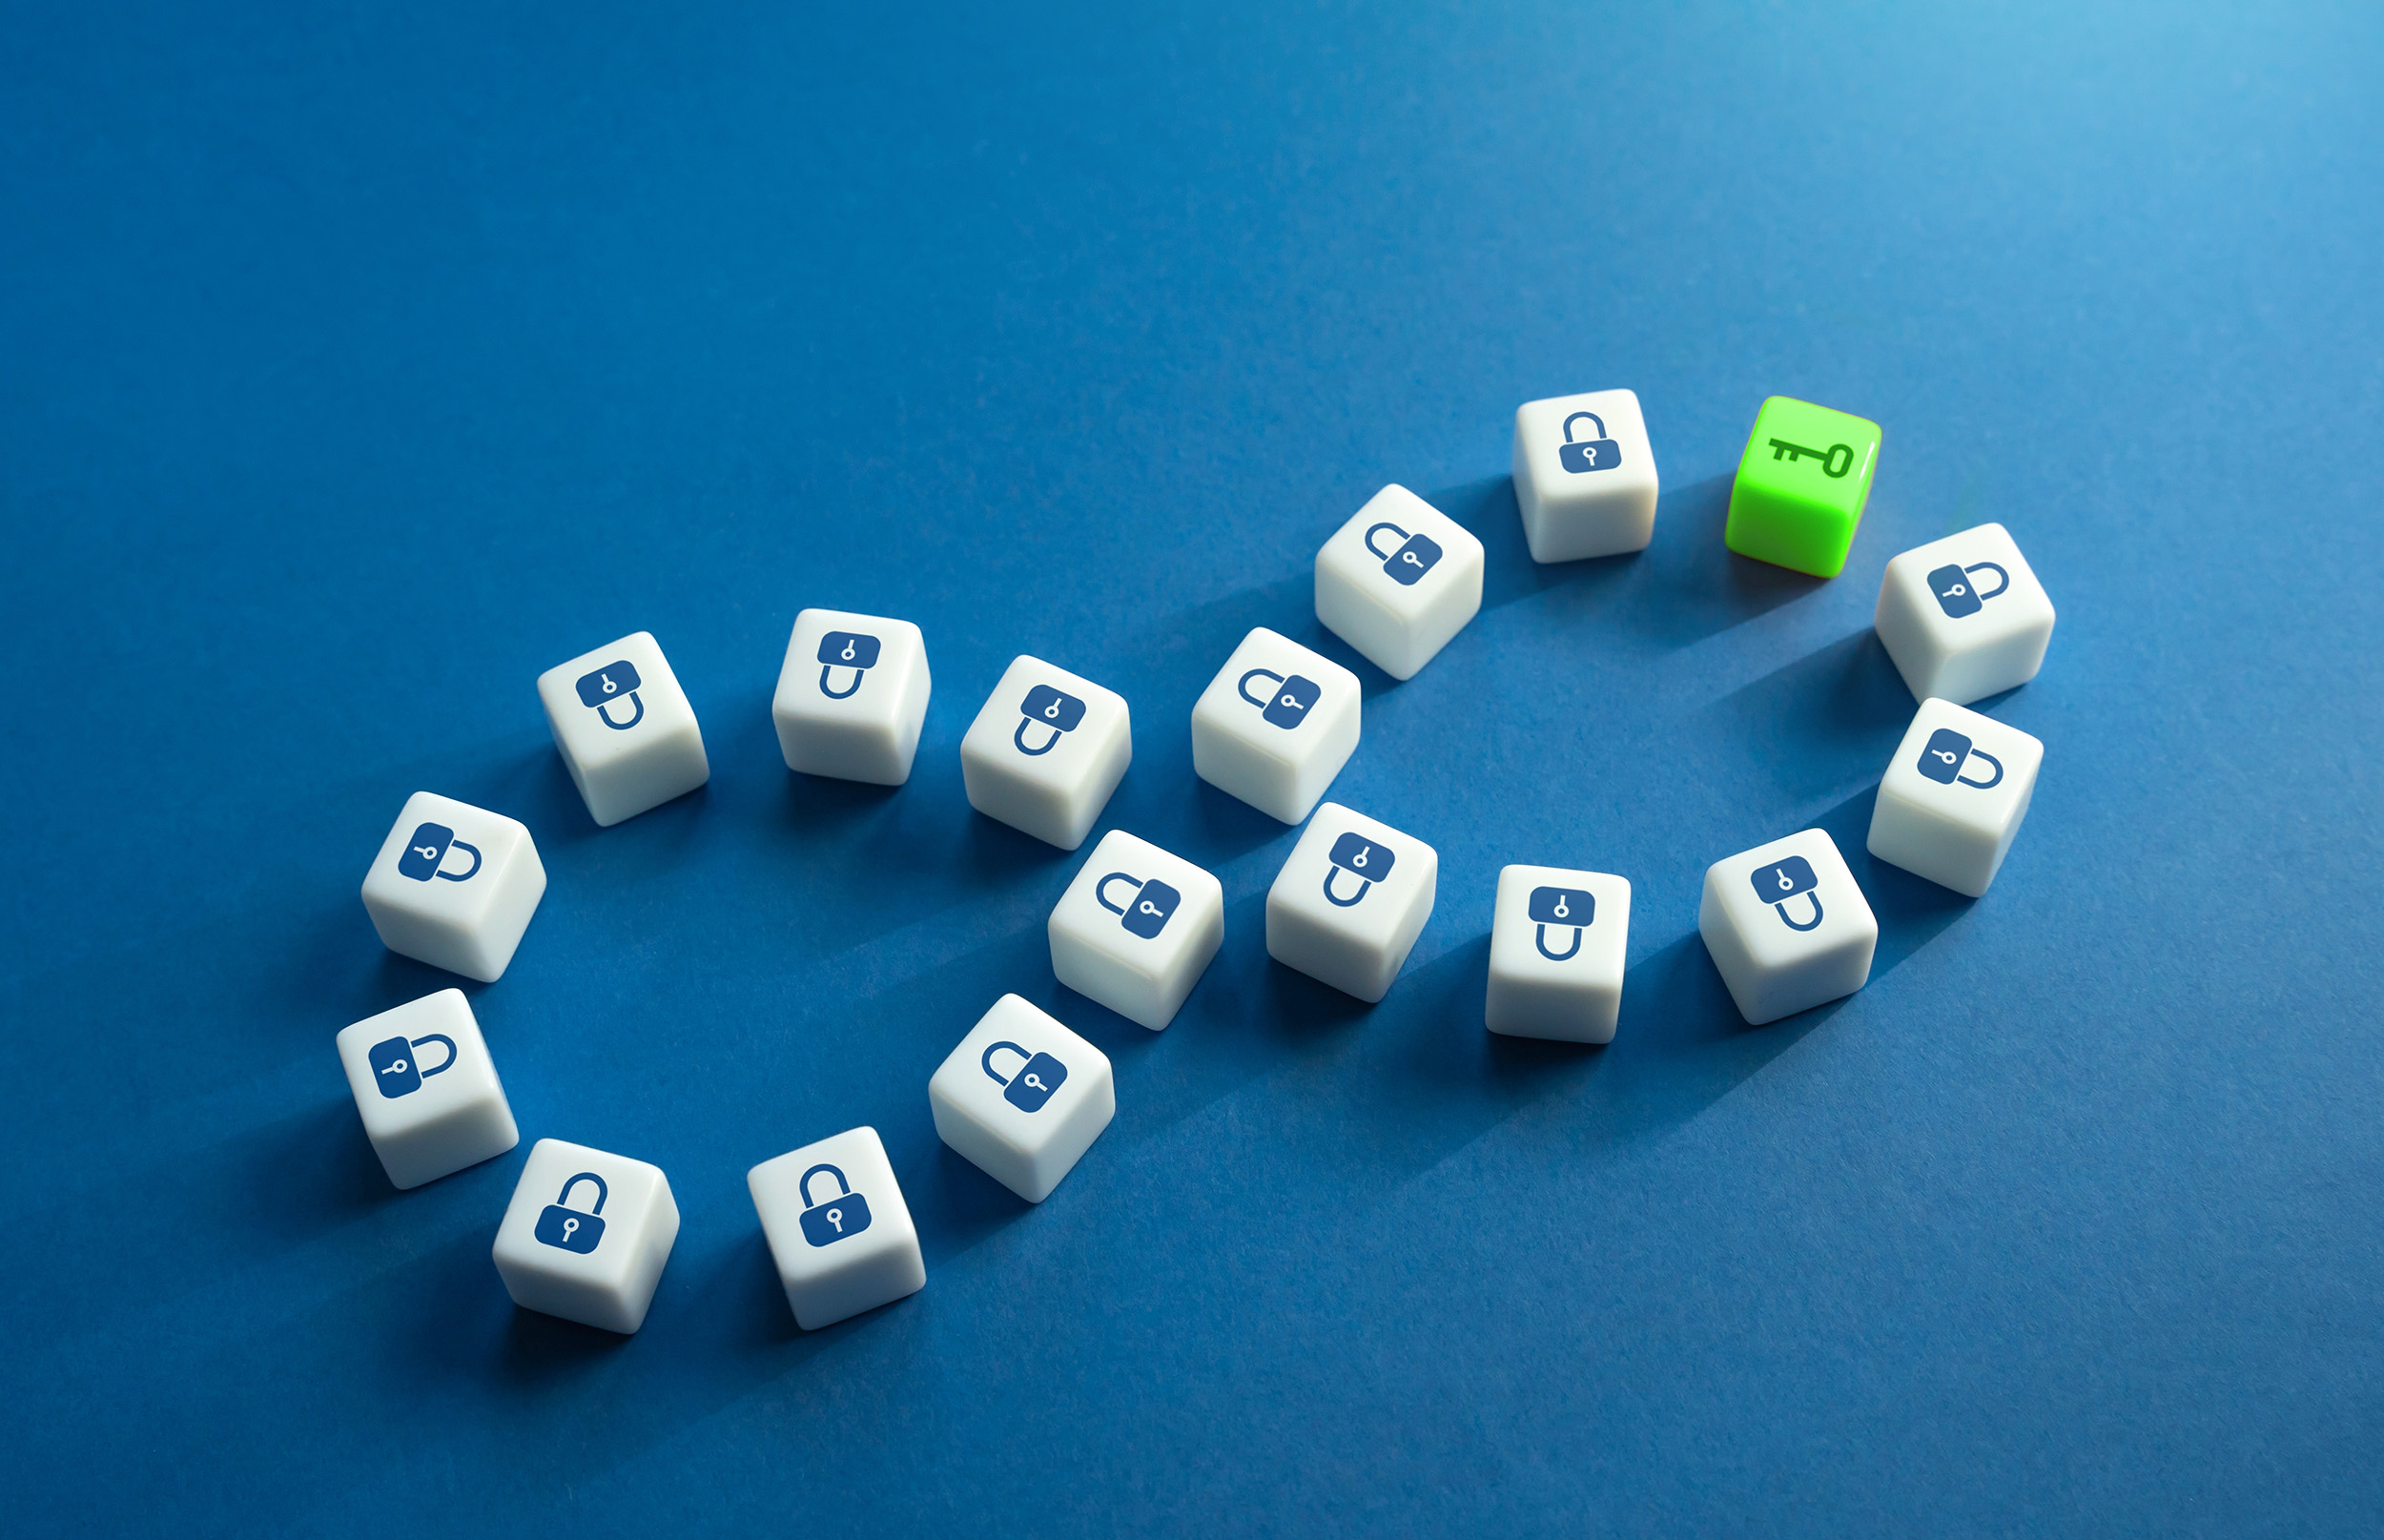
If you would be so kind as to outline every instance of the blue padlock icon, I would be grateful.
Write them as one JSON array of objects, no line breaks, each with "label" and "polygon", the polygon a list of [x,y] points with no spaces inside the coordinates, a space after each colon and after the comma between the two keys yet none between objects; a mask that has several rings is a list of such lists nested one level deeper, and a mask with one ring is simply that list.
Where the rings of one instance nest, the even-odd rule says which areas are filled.
[{"label": "blue padlock icon", "polygon": [[[535,1226],[534,1238],[541,1242],[579,1254],[591,1253],[599,1244],[606,1226],[600,1213],[609,1193],[603,1178],[592,1172],[579,1172],[565,1181],[555,1203],[545,1207]],[[573,1186],[583,1181],[595,1183],[596,1197],[593,1211],[584,1212],[567,1206]]]},{"label": "blue padlock icon", "polygon": [[[1615,468],[1620,462],[1619,444],[1608,436],[1602,419],[1596,414],[1579,410],[1568,416],[1563,424],[1564,441],[1559,451],[1560,463],[1565,470],[1574,474]],[[1595,426],[1597,436],[1594,440],[1575,441],[1573,437],[1573,423],[1586,419]]]},{"label": "blue padlock icon", "polygon": [[[1324,893],[1329,902],[1339,907],[1352,907],[1364,898],[1374,883],[1386,877],[1395,865],[1396,855],[1387,848],[1355,832],[1348,832],[1338,836],[1328,854],[1330,864],[1324,879]],[[1361,879],[1357,893],[1348,898],[1339,897],[1334,891],[1335,876],[1344,869]]]},{"label": "blue padlock icon", "polygon": [[[432,822],[419,825],[410,837],[399,863],[400,874],[415,880],[428,882],[434,877],[454,882],[466,881],[476,874],[482,864],[481,853],[476,847],[457,839],[453,829]],[[449,851],[462,851],[471,858],[471,866],[461,873],[445,871],[444,862]]]},{"label": "blue padlock icon", "polygon": [[[817,651],[817,660],[821,666],[819,688],[830,699],[848,699],[858,690],[864,681],[866,670],[874,666],[880,656],[880,640],[861,633],[829,631],[822,639]],[[852,686],[840,691],[831,688],[831,673],[839,667],[854,669]]]},{"label": "blue padlock icon", "polygon": [[[2009,585],[2008,572],[1995,563],[1978,563],[1965,566],[1953,563],[1927,573],[1925,580],[1944,613],[1950,618],[1963,618],[1980,611],[1984,601],[2000,596]],[[1968,574],[1990,570],[1997,575],[1998,585],[1992,591],[1980,592],[1967,580]]]},{"label": "blue padlock icon", "polygon": [[[452,1068],[458,1053],[453,1039],[442,1034],[433,1034],[409,1040],[401,1035],[375,1044],[368,1050],[368,1061],[374,1073],[375,1082],[383,1098],[396,1099],[419,1090],[423,1079]],[[432,1043],[444,1045],[445,1057],[438,1066],[426,1070],[420,1067],[419,1057],[412,1054],[412,1048]]]},{"label": "blue padlock icon", "polygon": [[[1032,687],[1021,706],[1022,720],[1014,733],[1014,742],[1020,751],[1029,755],[1048,753],[1059,741],[1062,735],[1078,727],[1085,714],[1086,704],[1081,700],[1045,684]],[[1049,738],[1038,748],[1029,748],[1025,736],[1028,728],[1038,723],[1049,729]]]},{"label": "blue padlock icon", "polygon": [[[1262,708],[1264,720],[1279,728],[1290,729],[1300,727],[1321,695],[1321,686],[1305,677],[1295,674],[1287,676],[1264,668],[1253,668],[1244,673],[1237,685],[1237,691],[1246,702]],[[1265,678],[1274,682],[1276,688],[1264,698],[1249,693],[1248,685],[1257,678]]]},{"label": "blue padlock icon", "polygon": [[[1443,555],[1443,549],[1426,535],[1411,535],[1394,524],[1384,522],[1369,526],[1363,538],[1368,552],[1382,560],[1385,572],[1402,585],[1413,585],[1436,565]],[[1386,529],[1404,542],[1387,555],[1375,544],[1375,536]]]},{"label": "blue padlock icon", "polygon": [[[576,683],[576,690],[584,705],[594,709],[606,727],[619,730],[628,730],[642,720],[643,705],[638,693],[642,681],[634,666],[627,660],[617,661],[581,677]],[[609,715],[607,707],[625,691],[634,712],[627,721],[617,721]]]},{"label": "blue padlock icon", "polygon": [[[1038,1112],[1067,1078],[1068,1070],[1059,1060],[1046,1053],[1029,1051],[1017,1044],[1004,1040],[992,1043],[981,1057],[981,1066],[988,1077],[1004,1087],[1004,1099],[1025,1113]],[[1026,1061],[1015,1075],[1006,1078],[993,1067],[994,1055],[1006,1048]]]},{"label": "blue padlock icon", "polygon": [[[808,1242],[817,1248],[862,1232],[868,1228],[873,1219],[865,1197],[852,1190],[841,1169],[830,1163],[819,1163],[807,1170],[798,1182],[798,1193],[806,1206],[800,1216],[800,1226]],[[809,1191],[809,1182],[823,1173],[834,1177],[840,1192],[837,1197],[814,1202]]]},{"label": "blue padlock icon", "polygon": [[[1102,907],[1122,916],[1123,929],[1142,938],[1157,938],[1181,903],[1181,893],[1163,881],[1139,879],[1126,873],[1117,872],[1104,875],[1096,885],[1095,897]],[[1138,885],[1139,891],[1129,906],[1122,907],[1112,903],[1105,897],[1105,890],[1113,881]]]},{"label": "blue padlock icon", "polygon": [[[1535,888],[1529,896],[1528,915],[1535,924],[1535,945],[1543,956],[1560,963],[1578,955],[1586,927],[1593,921],[1594,900],[1590,892],[1550,886]],[[1546,937],[1549,926],[1572,927],[1571,947],[1561,954],[1550,950]]]},{"label": "blue padlock icon", "polygon": [[[1808,932],[1817,928],[1822,919],[1822,907],[1816,892],[1818,878],[1808,860],[1801,856],[1792,855],[1751,873],[1751,882],[1758,895],[1773,906],[1783,921],[1793,930]],[[1800,923],[1789,915],[1785,901],[1799,894],[1809,895],[1814,915],[1809,922]]]},{"label": "blue padlock icon", "polygon": [[[1968,736],[1950,729],[1934,729],[1918,763],[1919,772],[1931,781],[1947,785],[1958,784],[1978,789],[1990,789],[2000,784],[2004,771],[1999,760],[1977,748]],[[1969,758],[1983,761],[1993,772],[1985,781],[1973,780],[1962,773]]]}]

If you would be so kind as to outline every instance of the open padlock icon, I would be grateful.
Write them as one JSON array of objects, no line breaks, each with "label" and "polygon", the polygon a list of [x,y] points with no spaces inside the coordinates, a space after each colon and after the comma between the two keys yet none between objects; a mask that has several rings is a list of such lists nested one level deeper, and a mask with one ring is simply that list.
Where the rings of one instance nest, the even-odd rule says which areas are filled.
[{"label": "open padlock icon", "polygon": [[[1122,916],[1123,929],[1142,938],[1157,938],[1181,903],[1181,893],[1159,879],[1139,879],[1126,873],[1117,872],[1105,875],[1096,884],[1095,898],[1102,907]],[[1113,881],[1136,885],[1139,891],[1127,906],[1113,905],[1105,896],[1105,890]]]},{"label": "open padlock icon", "polygon": [[[1039,1111],[1068,1077],[1066,1066],[1048,1053],[1030,1052],[1020,1045],[1004,1040],[990,1044],[981,1057],[980,1063],[987,1076],[1004,1087],[1003,1099],[1025,1113]],[[1005,1078],[994,1068],[993,1056],[1005,1049],[1019,1056],[1025,1062],[1015,1075]]]},{"label": "open padlock icon", "polygon": [[[1396,862],[1395,852],[1354,831],[1339,835],[1327,855],[1330,863],[1323,884],[1324,895],[1336,907],[1352,907],[1364,898],[1373,884],[1387,877]],[[1357,893],[1346,898],[1337,895],[1334,890],[1336,874],[1344,869],[1361,879]]]},{"label": "open padlock icon", "polygon": [[[808,1242],[817,1248],[866,1231],[873,1219],[865,1197],[852,1190],[843,1171],[832,1163],[819,1163],[805,1171],[798,1183],[798,1192],[805,1205],[798,1222]],[[840,1195],[815,1203],[809,1194],[809,1183],[823,1173],[834,1177]]]},{"label": "open padlock icon", "polygon": [[[1822,907],[1816,892],[1818,878],[1809,861],[1802,856],[1793,855],[1752,873],[1751,884],[1761,898],[1772,905],[1783,922],[1795,931],[1807,932],[1816,929],[1823,919]],[[1799,922],[1790,915],[1785,901],[1800,894],[1808,895],[1814,915],[1809,922]]]},{"label": "open padlock icon", "polygon": [[[565,1180],[555,1202],[544,1208],[534,1229],[534,1239],[544,1243],[582,1255],[594,1251],[605,1231],[605,1221],[600,1217],[608,1194],[605,1181],[593,1172],[581,1172]],[[596,1197],[593,1210],[585,1212],[567,1206],[573,1187],[583,1181],[595,1183]]]},{"label": "open padlock icon", "polygon": [[[830,699],[848,699],[861,688],[867,670],[878,661],[881,644],[878,638],[859,633],[832,630],[823,636],[817,650],[817,660],[821,666],[819,688]],[[852,686],[840,691],[831,688],[831,673],[839,667],[854,670]]]},{"label": "open padlock icon", "polygon": [[[2008,573],[2002,565],[1988,561],[1965,565],[1951,564],[1931,570],[1924,579],[1944,613],[1948,618],[1963,618],[1980,611],[1984,601],[2001,596],[2009,586]],[[1991,571],[1997,575],[1998,585],[1990,591],[1981,592],[1968,581],[1968,575],[1980,571]]]},{"label": "open padlock icon", "polygon": [[[1529,894],[1528,916],[1535,925],[1535,945],[1542,955],[1552,961],[1563,962],[1578,955],[1586,927],[1593,922],[1594,898],[1588,891],[1538,886]],[[1549,949],[1546,933],[1551,925],[1572,928],[1571,946],[1561,954]]]},{"label": "open padlock icon", "polygon": [[[1560,463],[1565,470],[1575,474],[1615,468],[1620,462],[1619,444],[1608,436],[1601,418],[1596,414],[1579,410],[1567,417],[1562,427],[1564,441],[1559,448]],[[1573,437],[1573,423],[1586,419],[1595,426],[1597,436],[1594,440],[1575,441]]]},{"label": "open padlock icon", "polygon": [[[642,681],[634,666],[625,658],[581,677],[574,686],[584,706],[593,708],[605,725],[618,730],[626,730],[636,726],[643,718],[643,705],[638,693]],[[608,706],[625,694],[633,708],[632,715],[626,721],[616,720],[609,715]]]},{"label": "open padlock icon", "polygon": [[[476,874],[482,864],[481,852],[476,847],[457,839],[452,828],[426,821],[413,832],[400,859],[399,871],[401,875],[419,881],[429,882],[433,877],[455,882],[466,881]],[[460,873],[444,870],[444,861],[450,851],[461,851],[471,858],[471,866]]]},{"label": "open padlock icon", "polygon": [[[446,1071],[454,1065],[458,1050],[452,1038],[441,1034],[431,1034],[420,1038],[393,1037],[375,1044],[368,1051],[368,1062],[374,1073],[374,1082],[385,1099],[401,1098],[420,1089],[424,1078]],[[445,1058],[435,1068],[421,1069],[412,1048],[433,1043],[444,1045]]]},{"label": "open padlock icon", "polygon": [[[1402,585],[1412,585],[1430,570],[1443,556],[1442,547],[1423,533],[1411,535],[1394,524],[1382,522],[1370,525],[1365,533],[1364,542],[1370,554],[1382,560],[1385,572]],[[1403,542],[1387,554],[1375,544],[1376,534],[1387,529]]]},{"label": "open padlock icon", "polygon": [[[1066,732],[1071,731],[1081,723],[1087,707],[1082,700],[1047,685],[1037,685],[1031,688],[1021,705],[1021,722],[1014,733],[1014,743],[1020,751],[1029,755],[1039,755],[1049,752]],[[1039,723],[1049,730],[1049,736],[1039,748],[1029,748],[1026,737],[1027,729]]]},{"label": "open padlock icon", "polygon": [[[1238,683],[1237,691],[1245,702],[1260,707],[1266,723],[1287,729],[1299,728],[1321,696],[1321,685],[1298,674],[1286,676],[1264,668],[1254,668],[1245,672]],[[1257,677],[1274,681],[1276,688],[1264,698],[1249,693],[1248,685]]]},{"label": "open padlock icon", "polygon": [[[1990,789],[2000,784],[2004,772],[2000,760],[1976,748],[1972,738],[1951,729],[1938,729],[1933,731],[1918,763],[1919,772],[1931,781],[1946,785],[1959,784],[1977,789]],[[1991,777],[1983,781],[1974,780],[1962,773],[1970,758],[1983,761],[1992,770]]]}]

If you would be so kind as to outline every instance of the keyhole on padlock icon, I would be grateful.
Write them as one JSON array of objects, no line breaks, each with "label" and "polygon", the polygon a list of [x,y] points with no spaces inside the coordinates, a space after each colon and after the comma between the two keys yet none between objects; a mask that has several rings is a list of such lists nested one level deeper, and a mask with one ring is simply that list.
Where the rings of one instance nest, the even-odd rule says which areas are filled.
[{"label": "keyhole on padlock icon", "polygon": [[1950,751],[1942,749],[1930,750],[1949,766],[1957,765],[1961,757]]},{"label": "keyhole on padlock icon", "polygon": [[405,1074],[408,1069],[408,1061],[401,1057],[394,1060],[380,1072],[385,1075],[394,1074]]},{"label": "keyhole on padlock icon", "polygon": [[1161,915],[1161,911],[1152,903],[1146,900],[1140,902],[1138,907],[1141,913],[1155,916]]},{"label": "keyhole on padlock icon", "polygon": [[1945,597],[1954,598],[1962,597],[1967,591],[1963,584],[1956,583],[1949,586]]},{"label": "keyhole on padlock icon", "polygon": [[581,1227],[582,1222],[575,1218],[568,1218],[564,1222],[562,1230],[562,1238],[566,1244],[577,1228]]},{"label": "keyhole on padlock icon", "polygon": [[1794,883],[1783,870],[1778,875],[1778,884],[1784,893],[1789,892],[1793,889]]},{"label": "keyhole on padlock icon", "polygon": [[1059,705],[1058,701],[1054,701],[1046,709],[1045,714],[1047,718],[1056,720],[1059,712]]},{"label": "keyhole on padlock icon", "polygon": [[440,852],[436,846],[421,846],[412,848],[426,860],[437,861],[440,857]]},{"label": "keyhole on padlock icon", "polygon": [[1352,868],[1363,869],[1367,863],[1367,859],[1370,852],[1370,847],[1367,847],[1359,852],[1352,859]]},{"label": "keyhole on padlock icon", "polygon": [[841,656],[846,661],[852,660],[855,655],[855,647],[853,643],[849,641],[843,650]]},{"label": "keyhole on padlock icon", "polygon": [[1046,1091],[1050,1089],[1044,1085],[1037,1075],[1031,1074],[1022,1077],[1025,1083],[1032,1088],[1038,1091]]},{"label": "keyhole on padlock icon", "polygon": [[1300,705],[1296,697],[1286,693],[1282,699],[1281,703],[1284,708],[1295,710],[1300,708]]},{"label": "keyhole on padlock icon", "polygon": [[610,678],[608,674],[604,674],[600,676],[603,682],[603,689],[606,694],[615,693],[619,688]]},{"label": "keyhole on padlock icon", "polygon": [[1561,919],[1569,917],[1569,908],[1567,899],[1560,898],[1552,911],[1555,917]]},{"label": "keyhole on padlock icon", "polygon": [[1409,551],[1402,553],[1402,560],[1408,565],[1420,568],[1422,565],[1416,553]]},{"label": "keyhole on padlock icon", "polygon": [[841,1209],[832,1207],[827,1212],[826,1217],[838,1232],[842,1234]]}]

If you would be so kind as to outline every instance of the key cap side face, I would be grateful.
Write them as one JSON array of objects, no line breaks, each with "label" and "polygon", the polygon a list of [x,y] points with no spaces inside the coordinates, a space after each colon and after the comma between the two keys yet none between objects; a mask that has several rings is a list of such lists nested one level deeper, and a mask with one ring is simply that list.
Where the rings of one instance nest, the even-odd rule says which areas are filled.
[{"label": "key cap side face", "polygon": [[1881,440],[1877,423],[1818,404],[1775,397],[1764,403],[1748,441],[1733,487],[1724,543],[1736,553],[1817,576],[1833,577],[1842,570],[1868,495]]}]

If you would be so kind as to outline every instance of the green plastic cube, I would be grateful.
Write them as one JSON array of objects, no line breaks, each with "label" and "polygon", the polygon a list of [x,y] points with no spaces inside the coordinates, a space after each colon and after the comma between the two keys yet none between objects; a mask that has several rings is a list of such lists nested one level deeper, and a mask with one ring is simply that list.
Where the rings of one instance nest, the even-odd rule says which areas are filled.
[{"label": "green plastic cube", "polygon": [[1878,424],[1853,415],[1777,395],[1763,402],[1733,483],[1724,544],[1738,554],[1819,577],[1833,578],[1842,571],[1870,490],[1881,433]]}]

